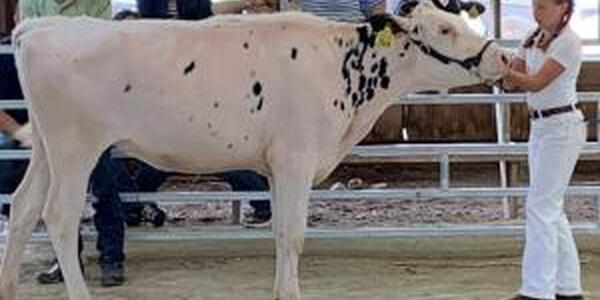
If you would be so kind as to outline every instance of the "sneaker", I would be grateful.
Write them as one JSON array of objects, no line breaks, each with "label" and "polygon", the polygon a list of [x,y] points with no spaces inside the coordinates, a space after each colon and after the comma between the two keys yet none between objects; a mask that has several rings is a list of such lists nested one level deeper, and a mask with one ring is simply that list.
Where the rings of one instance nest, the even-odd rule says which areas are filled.
[{"label": "sneaker", "polygon": [[531,297],[520,295],[518,295],[510,299],[513,300],[546,300],[548,299],[544,299]]},{"label": "sneaker", "polygon": [[271,214],[265,215],[257,215],[255,214],[244,220],[243,225],[244,227],[249,228],[266,228],[271,226],[272,221]]},{"label": "sneaker", "polygon": [[[64,280],[60,266],[58,261],[55,257],[52,262],[51,267],[46,271],[40,273],[36,276],[36,280],[41,284],[55,284],[64,282]],[[85,270],[82,262],[80,258],[80,264],[81,270],[85,275]]]},{"label": "sneaker", "polygon": [[584,297],[581,295],[574,295],[570,296],[562,295],[557,294],[556,296],[556,300],[584,300]]},{"label": "sneaker", "polygon": [[155,227],[159,227],[163,226],[166,219],[166,213],[161,209],[154,203],[146,203],[143,208],[141,212],[141,217],[142,221],[150,222]]},{"label": "sneaker", "polygon": [[120,286],[124,284],[126,280],[124,273],[124,267],[120,264],[116,265],[106,266],[101,266],[101,277],[100,279],[102,287],[111,287]]},{"label": "sneaker", "polygon": [[53,284],[62,283],[64,280],[60,266],[57,260],[58,259],[54,259],[50,268],[46,271],[39,273],[36,277],[38,283],[43,284]]}]

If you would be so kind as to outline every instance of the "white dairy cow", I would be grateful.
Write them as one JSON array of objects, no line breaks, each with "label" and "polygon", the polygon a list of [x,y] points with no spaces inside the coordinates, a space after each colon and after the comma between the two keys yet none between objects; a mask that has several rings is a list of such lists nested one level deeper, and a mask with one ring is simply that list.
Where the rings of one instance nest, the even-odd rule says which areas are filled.
[{"label": "white dairy cow", "polygon": [[0,276],[0,300],[14,300],[18,280],[19,262],[34,225],[40,217],[45,221],[64,274],[70,300],[91,300],[77,261],[77,232],[89,175],[102,151],[113,143],[125,152],[164,170],[195,173],[240,169],[253,169],[269,178],[272,194],[276,255],[275,300],[299,300],[298,261],[303,247],[309,191],[312,185],[325,178],[364,136],[395,97],[409,92],[464,85],[499,79],[506,68],[504,51],[468,30],[464,20],[428,5],[420,5],[407,17],[380,16],[365,24],[337,23],[299,13],[268,15],[216,17],[203,22],[155,21],[109,22],[86,18],[64,19],[51,18],[27,21],[16,29],[14,36],[20,79],[29,103],[33,129],[33,152],[27,175],[14,195],[8,237]]}]

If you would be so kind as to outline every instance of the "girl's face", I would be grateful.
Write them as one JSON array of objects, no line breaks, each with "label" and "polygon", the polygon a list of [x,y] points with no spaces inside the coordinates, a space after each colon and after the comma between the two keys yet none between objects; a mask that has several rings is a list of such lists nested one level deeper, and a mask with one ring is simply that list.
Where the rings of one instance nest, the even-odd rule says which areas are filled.
[{"label": "girl's face", "polygon": [[533,5],[534,17],[536,21],[542,29],[549,31],[553,31],[557,29],[560,25],[563,19],[567,13],[569,8],[566,0],[563,4],[558,4],[553,0],[533,0]]}]

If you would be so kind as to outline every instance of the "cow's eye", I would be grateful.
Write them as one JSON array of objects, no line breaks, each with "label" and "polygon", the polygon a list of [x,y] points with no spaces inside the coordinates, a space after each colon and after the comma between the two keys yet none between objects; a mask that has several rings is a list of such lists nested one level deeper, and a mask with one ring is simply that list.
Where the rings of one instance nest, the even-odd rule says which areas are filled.
[{"label": "cow's eye", "polygon": [[452,32],[452,28],[447,26],[443,26],[441,27],[440,28],[440,34],[445,35],[447,35],[451,33]]}]

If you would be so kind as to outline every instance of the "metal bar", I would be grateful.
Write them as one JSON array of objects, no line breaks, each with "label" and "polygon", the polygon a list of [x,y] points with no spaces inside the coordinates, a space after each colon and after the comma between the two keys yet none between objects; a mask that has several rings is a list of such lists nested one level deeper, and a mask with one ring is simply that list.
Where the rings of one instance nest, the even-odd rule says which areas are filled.
[{"label": "metal bar", "polygon": [[280,11],[288,11],[289,9],[289,1],[287,0],[281,0],[279,1],[280,5],[279,4]]},{"label": "metal bar", "polygon": [[442,153],[440,156],[440,164],[439,162],[440,168],[440,175],[439,173],[440,181],[440,188],[443,190],[448,190],[449,188],[450,173],[449,168],[450,168],[449,163],[449,157],[448,153]]},{"label": "metal bar", "polygon": [[[392,160],[395,158],[407,157],[411,160],[415,157],[421,156],[431,158],[431,162],[439,161],[439,157],[444,153],[448,154],[449,161],[460,161],[460,157],[471,156],[476,156],[475,161],[479,161],[488,156],[493,158],[500,157],[505,157],[509,158],[517,156],[523,156],[527,155],[527,143],[514,143],[499,144],[493,143],[451,143],[429,144],[390,144],[380,145],[358,146],[354,147],[351,152],[344,161],[353,163],[374,158],[385,160]],[[587,142],[582,151],[580,159],[600,159],[600,143],[592,142]],[[31,154],[31,150],[0,150],[0,160],[5,159],[28,159]],[[116,153],[115,157],[126,158],[122,154]]]},{"label": "metal bar", "polygon": [[[507,188],[493,187],[459,187],[446,189],[434,188],[421,188],[387,189],[379,190],[375,189],[355,190],[313,190],[310,194],[310,200],[331,200],[340,201],[373,200],[424,201],[439,198],[479,198],[483,201],[491,201],[495,198],[507,196],[514,197],[524,197],[528,191],[528,187],[511,187]],[[270,199],[270,193],[266,192],[167,192],[145,193],[122,193],[121,197],[124,202],[141,201],[151,201],[166,205],[181,204],[195,204],[213,201],[236,201],[263,200]],[[600,195],[600,186],[580,186],[574,185],[567,188],[566,195],[593,196]],[[4,203],[10,201],[10,195],[0,194],[0,202]],[[93,199],[89,196],[88,200]]]},{"label": "metal bar", "polygon": [[[517,93],[513,94],[413,94],[400,97],[394,100],[393,105],[405,105],[409,104],[414,105],[453,105],[476,104],[516,103],[521,103],[525,102],[526,94]],[[4,100],[0,101],[0,109],[26,109],[26,103],[22,100],[14,99],[12,100]],[[578,98],[580,102],[596,102],[600,101],[600,92],[578,92]]]},{"label": "metal bar", "polygon": [[[306,238],[311,239],[354,238],[406,238],[484,236],[523,236],[524,228],[522,224],[503,225],[499,224],[436,224],[434,225],[420,225],[416,227],[366,228],[343,229],[311,228],[306,229]],[[245,240],[268,239],[273,238],[271,230],[242,228],[235,226],[218,227],[214,226],[203,227],[169,228],[160,228],[149,230],[130,229],[125,233],[128,241],[162,241],[207,239],[214,240]],[[571,227],[576,235],[600,234],[600,227],[595,223],[575,223]],[[45,232],[35,232],[31,240],[35,243],[49,243],[49,238]],[[84,239],[90,241],[96,241],[96,232],[83,232]],[[0,243],[6,243],[6,233],[1,233],[0,238]]]}]

